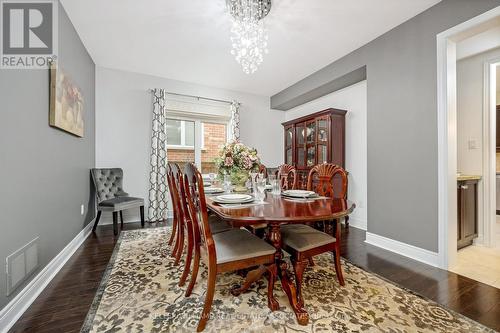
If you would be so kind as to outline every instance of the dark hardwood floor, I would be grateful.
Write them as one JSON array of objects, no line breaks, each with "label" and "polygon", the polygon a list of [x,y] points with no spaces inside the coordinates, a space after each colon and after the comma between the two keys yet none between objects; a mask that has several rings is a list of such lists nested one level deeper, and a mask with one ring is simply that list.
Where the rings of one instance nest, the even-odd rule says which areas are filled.
[{"label": "dark hardwood floor", "polygon": [[[500,290],[462,276],[430,266],[364,243],[365,232],[353,227],[343,231],[342,254],[346,259],[367,270],[375,273],[399,285],[415,292],[496,330],[500,330]],[[110,258],[116,241],[110,225],[98,227],[97,232],[89,237],[13,327],[10,332],[78,332],[90,307],[104,271]],[[125,230],[141,228],[139,223],[130,223],[125,225]],[[147,227],[155,227],[158,225],[147,225]]]}]

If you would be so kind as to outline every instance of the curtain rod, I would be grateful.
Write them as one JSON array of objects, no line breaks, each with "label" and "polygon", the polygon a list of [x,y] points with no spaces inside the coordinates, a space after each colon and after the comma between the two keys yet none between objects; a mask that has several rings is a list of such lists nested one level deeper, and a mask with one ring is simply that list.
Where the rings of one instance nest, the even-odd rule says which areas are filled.
[{"label": "curtain rod", "polygon": [[[232,104],[232,102],[231,101],[216,99],[198,96],[193,95],[176,93],[170,92],[166,92],[166,94],[178,96],[189,97],[193,98],[211,101],[224,103],[228,104]],[[153,92],[153,89],[148,89],[149,92]],[[240,103],[236,102],[240,105],[242,104]]]}]

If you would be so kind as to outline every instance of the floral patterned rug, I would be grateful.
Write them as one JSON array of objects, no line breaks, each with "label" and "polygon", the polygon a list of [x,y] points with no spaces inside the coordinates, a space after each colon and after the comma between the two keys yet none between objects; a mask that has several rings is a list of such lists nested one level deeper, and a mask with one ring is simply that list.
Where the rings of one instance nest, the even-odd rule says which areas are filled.
[{"label": "floral patterned rug", "polygon": [[[280,304],[280,310],[271,312],[267,306],[267,279],[261,279],[247,292],[237,297],[232,296],[229,291],[232,286],[241,282],[243,278],[235,273],[219,274],[211,314],[205,332],[389,332],[393,333],[412,332],[494,332],[480,324],[390,283],[369,272],[363,270],[344,260],[343,267],[346,286],[340,287],[337,281],[331,255],[325,254],[315,258],[316,265],[307,269],[304,278],[304,290],[305,306],[311,316],[308,326],[299,326],[278,280],[275,286],[275,295]],[[177,286],[182,270],[183,264],[174,267],[167,242],[171,228],[152,228],[122,232],[116,247],[81,332],[194,332],[203,306],[207,272],[205,264],[201,267],[196,286],[190,298],[184,297],[185,288]]]}]

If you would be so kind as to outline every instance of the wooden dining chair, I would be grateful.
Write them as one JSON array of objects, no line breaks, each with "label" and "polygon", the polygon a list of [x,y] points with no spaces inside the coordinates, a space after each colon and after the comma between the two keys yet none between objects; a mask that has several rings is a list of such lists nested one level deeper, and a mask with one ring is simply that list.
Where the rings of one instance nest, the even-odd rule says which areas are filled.
[{"label": "wooden dining chair", "polygon": [[175,242],[173,241],[178,239],[178,225],[179,221],[178,210],[178,205],[173,204],[176,200],[174,193],[173,185],[174,181],[173,182],[173,177],[174,171],[173,173],[172,167],[173,163],[167,163],[167,173],[166,177],[172,204],[173,215],[172,222],[172,231],[169,239],[168,244],[171,248],[171,256],[176,257],[177,249],[177,241]]},{"label": "wooden dining chair", "polygon": [[275,258],[276,248],[243,229],[235,229],[216,234],[212,234],[208,218],[208,214],[202,176],[195,166],[191,163],[185,166],[184,184],[187,200],[189,213],[193,227],[195,256],[191,278],[196,280],[196,276],[198,272],[200,258],[202,249],[206,252],[208,271],[207,285],[204,305],[197,328],[198,333],[204,329],[209,318],[215,290],[216,276],[219,273],[257,267],[248,273],[243,285],[232,289],[232,294],[236,296],[245,291],[266,272],[268,277],[268,306],[273,311],[278,309],[279,305],[273,294],[274,284],[277,273]]},{"label": "wooden dining chair", "polygon": [[284,165],[279,166],[277,176],[278,180],[279,178],[280,185],[282,190],[296,189],[297,185],[297,172],[295,167],[291,165],[287,164],[282,164]]},{"label": "wooden dining chair", "polygon": [[[348,189],[348,174],[345,169],[335,164],[329,163],[323,163],[315,166],[310,170],[307,181],[307,190],[315,192],[322,196],[341,198],[347,199]],[[337,194],[335,191],[336,186],[335,182],[339,182],[336,178],[340,177],[340,190]],[[348,227],[349,216],[345,216],[346,227]]]},{"label": "wooden dining chair", "polygon": [[[187,234],[186,258],[184,262],[184,269],[179,282],[179,286],[183,286],[185,283],[190,270],[194,245],[194,240],[192,224],[188,211],[185,189],[184,188],[184,179],[182,171],[177,163],[169,163],[167,169],[170,179],[170,189],[172,197],[172,205],[174,209],[174,214],[177,218],[177,231],[175,237],[175,244],[172,255],[175,258],[174,265],[178,265],[183,254],[186,235]],[[231,229],[232,227],[215,216],[209,216],[209,222],[214,233],[222,232]]]},{"label": "wooden dining chair", "polygon": [[[334,237],[329,234],[315,229],[309,225],[297,224],[286,225],[281,228],[283,246],[284,250],[291,254],[291,259],[296,278],[296,286],[300,304],[303,305],[302,287],[303,273],[308,264],[312,264],[312,257],[327,252],[332,252],[337,277],[341,286],[345,285],[340,260],[341,230],[339,220],[335,220]],[[322,196],[346,198],[347,194],[347,172],[342,168],[333,164],[320,164],[312,168],[308,176],[307,189],[315,192]],[[334,191],[333,179],[336,175],[340,175],[342,181],[341,192],[337,195]]]}]

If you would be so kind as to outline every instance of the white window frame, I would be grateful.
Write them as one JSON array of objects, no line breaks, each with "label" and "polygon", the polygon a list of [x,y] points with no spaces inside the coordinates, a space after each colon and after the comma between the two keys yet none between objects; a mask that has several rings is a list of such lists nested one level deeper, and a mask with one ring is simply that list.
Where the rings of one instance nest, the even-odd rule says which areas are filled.
[{"label": "white window frame", "polygon": [[[166,118],[172,120],[181,121],[181,145],[169,145],[167,142],[167,149],[191,150],[195,150],[195,164],[201,171],[201,153],[205,148],[203,123],[216,124],[222,124],[226,126],[226,142],[228,142],[231,137],[229,131],[230,122],[227,118],[221,117],[213,117],[207,118],[202,116],[198,117],[194,116],[190,117],[173,115]],[[194,146],[185,145],[185,122],[187,121],[194,122],[195,126],[194,132],[195,134]],[[196,149],[196,147],[200,147],[200,149]],[[168,143],[168,137],[167,140]]]},{"label": "white window frame", "polygon": [[[196,121],[192,120],[179,119],[176,117],[167,117],[167,121],[168,120],[180,121],[181,127],[180,125],[181,140],[181,144],[179,145],[175,145],[167,144],[167,149],[176,149],[189,150],[193,150],[195,149],[195,145],[186,145],[185,143],[186,139],[186,135],[185,131],[186,131],[185,127],[186,121],[194,122]],[[195,130],[196,128],[196,123],[195,125]],[[167,137],[167,141],[168,143],[168,139]]]}]

